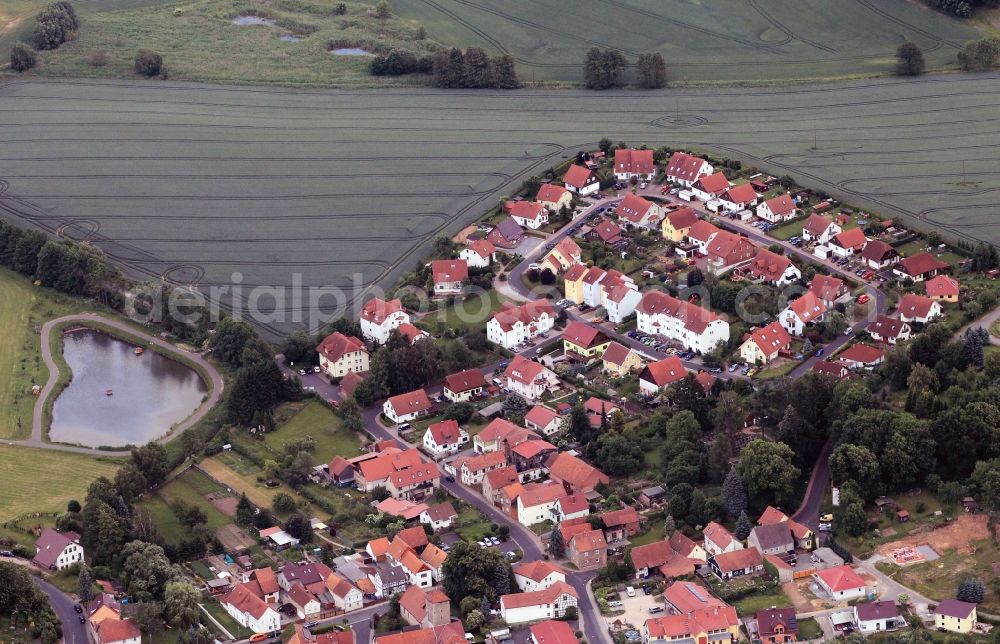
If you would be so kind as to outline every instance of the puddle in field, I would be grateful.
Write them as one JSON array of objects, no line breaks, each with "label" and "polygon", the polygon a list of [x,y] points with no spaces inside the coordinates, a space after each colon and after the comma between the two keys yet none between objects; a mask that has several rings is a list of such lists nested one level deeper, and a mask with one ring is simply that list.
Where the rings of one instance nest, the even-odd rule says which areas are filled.
[{"label": "puddle in field", "polygon": [[275,21],[270,19],[251,15],[244,15],[234,18],[231,22],[231,24],[242,26],[252,26],[254,25],[275,27]]},{"label": "puddle in field", "polygon": [[361,48],[339,48],[330,50],[333,55],[348,56],[374,56],[374,54]]},{"label": "puddle in field", "polygon": [[279,40],[286,42],[298,42],[302,40],[303,37],[290,34],[283,34],[279,36]]}]

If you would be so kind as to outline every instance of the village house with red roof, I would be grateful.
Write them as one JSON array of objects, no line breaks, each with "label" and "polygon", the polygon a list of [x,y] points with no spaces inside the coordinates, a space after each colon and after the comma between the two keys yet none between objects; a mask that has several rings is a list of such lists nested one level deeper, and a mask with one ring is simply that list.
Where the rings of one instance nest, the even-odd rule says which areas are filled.
[{"label": "village house with red roof", "polygon": [[563,208],[568,208],[572,202],[572,193],[563,186],[552,183],[543,183],[536,194],[535,201],[543,205],[551,212],[555,212],[559,211]]},{"label": "village house with red roof", "polygon": [[707,259],[706,266],[710,272],[716,275],[721,275],[729,270],[745,263],[755,256],[757,248],[747,237],[726,231],[720,231],[711,238],[705,249]]},{"label": "village house with red roof", "polygon": [[523,526],[528,527],[547,521],[553,521],[554,517],[553,510],[558,500],[566,495],[566,489],[555,481],[548,481],[543,483],[528,483],[524,485],[516,500],[515,509],[517,521]]},{"label": "village house with red roof", "polygon": [[791,261],[788,257],[776,253],[764,248],[757,248],[756,253],[752,261],[741,269],[751,279],[765,284],[782,286],[796,282],[801,278],[801,272]]},{"label": "village house with red roof", "polygon": [[583,166],[573,164],[568,169],[563,178],[564,185],[567,190],[582,197],[588,196],[597,193],[600,188],[600,182],[596,175],[589,169]]},{"label": "village house with red roof", "polygon": [[942,315],[943,311],[939,302],[926,296],[912,293],[908,293],[902,297],[898,304],[899,318],[902,321],[908,323],[918,323],[925,324]]},{"label": "village house with red roof", "polygon": [[743,544],[738,540],[734,536],[730,531],[720,524],[714,521],[707,524],[703,530],[704,546],[705,551],[709,556],[727,553],[743,549]]},{"label": "village house with red roof", "polygon": [[566,545],[566,555],[570,562],[580,570],[590,570],[604,567],[607,563],[607,552],[608,544],[602,532],[599,528],[574,535]]},{"label": "village house with red roof", "polygon": [[763,327],[758,327],[746,335],[743,343],[740,348],[740,356],[747,364],[762,366],[777,358],[780,352],[790,350],[791,336],[779,322],[775,321]]},{"label": "village house with red roof", "polygon": [[383,405],[383,414],[394,423],[399,424],[411,421],[428,413],[433,406],[424,389],[418,389],[413,391],[388,398]]},{"label": "village house with red roof", "polygon": [[665,216],[663,208],[643,197],[634,194],[628,193],[615,209],[614,213],[627,229],[639,228],[656,230]]},{"label": "village house with red roof", "polygon": [[623,236],[623,231],[621,227],[609,219],[601,217],[585,235],[586,239],[620,250],[629,245],[629,240]]},{"label": "village house with red roof", "polygon": [[725,192],[729,188],[730,184],[724,173],[720,171],[713,174],[702,176],[691,185],[692,193],[697,197],[703,201],[711,201],[716,199]]},{"label": "village house with red roof", "polygon": [[487,386],[483,373],[478,369],[470,369],[445,376],[442,394],[444,398],[452,402],[466,402],[483,394]]},{"label": "village house with red roof", "polygon": [[643,359],[636,351],[617,342],[612,341],[605,350],[602,356],[602,370],[607,374],[617,377],[623,377],[640,368],[643,366]]},{"label": "village house with red roof", "polygon": [[821,589],[831,598],[845,601],[864,597],[867,592],[866,582],[862,579],[849,564],[821,570],[814,574],[814,578]]},{"label": "village house with red roof", "polygon": [[558,582],[566,582],[565,572],[559,566],[544,560],[537,560],[517,563],[513,566],[514,580],[517,587],[524,592],[529,592],[546,589]]},{"label": "village house with red roof", "polygon": [[728,581],[738,577],[762,574],[764,570],[762,553],[755,547],[748,548],[712,555],[708,559],[708,564],[714,574],[724,581]]},{"label": "village house with red roof", "polygon": [[462,483],[469,486],[479,485],[488,472],[504,467],[508,464],[507,457],[503,451],[491,451],[479,455],[461,459],[461,464],[457,466],[457,472]]},{"label": "village house with red roof", "polygon": [[852,228],[834,235],[826,245],[830,253],[834,256],[840,258],[845,258],[860,254],[863,250],[868,241],[862,229],[858,228]]},{"label": "village house with red roof", "polygon": [[578,639],[572,629],[567,622],[552,620],[547,620],[542,622],[534,624],[530,627],[530,637],[528,641],[529,644],[578,644]]},{"label": "village house with red roof", "polygon": [[842,279],[828,275],[816,274],[810,283],[809,290],[820,299],[827,308],[833,308],[836,301],[847,293],[847,288]]},{"label": "village house with red roof", "polygon": [[749,209],[757,204],[759,196],[750,183],[745,183],[737,185],[731,186],[720,195],[718,199],[721,203],[723,210],[730,212],[736,212]]},{"label": "village house with red roof", "polygon": [[549,222],[549,210],[541,203],[530,201],[518,201],[511,204],[509,212],[510,216],[520,225],[531,230],[537,230]]},{"label": "village house with red roof", "polygon": [[640,516],[634,508],[630,507],[626,507],[617,510],[609,511],[600,514],[599,518],[603,527],[605,538],[608,542],[613,542],[626,539],[639,533],[640,527]]},{"label": "village house with red roof", "polygon": [[828,310],[825,304],[811,291],[808,291],[790,303],[786,309],[779,314],[778,320],[788,333],[794,336],[803,336],[807,325],[821,321]]},{"label": "village house with red roof", "polygon": [[369,370],[369,354],[366,346],[360,339],[335,332],[325,338],[316,348],[319,358],[319,366],[330,378],[341,378],[349,373],[362,373]]},{"label": "village house with red roof", "polygon": [[459,257],[466,262],[468,267],[473,268],[487,268],[495,258],[495,254],[497,250],[495,245],[487,239],[478,239],[469,242],[460,252]]},{"label": "village house with red roof", "polygon": [[453,505],[449,502],[445,502],[428,507],[419,514],[419,520],[421,524],[429,525],[433,531],[446,530],[450,528],[458,515]]},{"label": "village house with red roof", "polygon": [[654,396],[662,392],[671,385],[683,379],[688,373],[681,361],[675,354],[664,359],[649,363],[643,368],[638,377],[640,393],[649,396]]},{"label": "village house with red roof", "polygon": [[546,254],[541,263],[545,267],[549,268],[555,273],[560,273],[567,270],[573,266],[580,263],[582,258],[582,251],[579,245],[570,236],[566,236],[555,245],[550,252]]},{"label": "village house with red roof", "polygon": [[684,240],[688,235],[691,229],[700,219],[697,211],[689,207],[681,207],[666,213],[661,226],[661,234],[665,239],[678,243]]},{"label": "village house with red roof", "polygon": [[949,268],[948,264],[936,258],[928,252],[922,252],[915,255],[901,259],[893,268],[893,273],[900,279],[909,279],[915,282],[920,282],[931,278],[935,276]]},{"label": "village house with red roof", "polygon": [[525,234],[523,228],[509,216],[503,219],[494,226],[485,238],[497,248],[511,250],[517,247],[523,239]]},{"label": "village house with red roof", "polygon": [[360,316],[360,322],[363,338],[377,344],[385,344],[388,340],[392,330],[396,329],[402,324],[411,322],[410,317],[403,308],[400,299],[395,299],[386,301],[378,298],[373,298],[363,305]]},{"label": "village house with red roof", "polygon": [[567,325],[562,334],[564,354],[571,360],[585,362],[599,358],[610,343],[610,339],[599,327],[574,320]]},{"label": "village house with red roof", "polygon": [[798,209],[792,198],[787,194],[782,194],[765,200],[756,207],[756,216],[764,220],[774,223],[779,223],[792,219],[798,215]]},{"label": "village house with red roof", "polygon": [[550,436],[561,430],[562,424],[561,418],[557,412],[543,405],[535,405],[525,414],[524,421],[526,427],[543,435]]},{"label": "village house with red roof", "polygon": [[822,248],[836,235],[842,232],[842,227],[825,216],[817,214],[811,214],[803,224],[802,237],[805,241],[817,241]]},{"label": "village house with red roof", "polygon": [[875,320],[866,327],[866,331],[871,335],[874,340],[888,344],[893,345],[900,341],[904,341],[910,338],[912,330],[910,325],[897,318],[893,318],[883,315],[878,315]]},{"label": "village house with red roof", "polygon": [[702,308],[693,303],[675,298],[661,291],[646,291],[636,309],[638,330],[647,334],[656,335],[679,342],[688,350],[702,354],[710,352],[720,343],[729,342],[729,323],[708,309]]},{"label": "village house with red roof", "polygon": [[678,151],[673,153],[668,162],[665,171],[666,179],[671,182],[679,184],[685,187],[689,187],[702,176],[712,174],[714,170],[713,166],[702,158]]},{"label": "village house with red roof", "polygon": [[958,281],[953,278],[946,275],[939,275],[926,281],[925,286],[926,292],[928,297],[933,300],[947,302],[958,302],[960,294],[960,286]]},{"label": "village house with red roof", "polygon": [[503,595],[500,599],[500,617],[510,626],[541,621],[548,619],[556,619],[564,617],[568,608],[577,607],[579,595],[576,590],[564,582],[557,582],[544,590]]},{"label": "village house with red roof", "polygon": [[234,587],[232,591],[219,599],[221,605],[226,611],[237,623],[255,633],[269,633],[281,631],[281,618],[274,605],[269,604],[255,594],[244,584],[239,584]]},{"label": "village house with red roof", "polygon": [[554,326],[556,314],[551,302],[545,299],[541,299],[524,303],[517,306],[506,303],[491,317],[486,326],[487,340],[506,349],[512,349],[518,345],[532,340],[538,336],[551,330]]},{"label": "village house with red roof", "polygon": [[451,295],[461,293],[464,284],[469,278],[468,266],[464,260],[433,260],[430,264],[433,286],[433,294],[438,295]]},{"label": "village house with red roof", "polygon": [[865,266],[872,270],[879,271],[889,267],[898,261],[900,257],[898,251],[887,243],[877,239],[869,241],[861,252],[860,257]]},{"label": "village house with red roof", "polygon": [[425,628],[449,624],[451,620],[450,599],[442,590],[435,588],[425,590],[417,586],[410,586],[399,598],[400,617],[408,624]]},{"label": "village house with red roof", "polygon": [[73,531],[59,532],[51,528],[45,528],[35,543],[36,553],[32,561],[37,566],[47,570],[63,570],[73,565],[84,561],[84,551],[80,541],[80,535]]},{"label": "village house with red roof", "polygon": [[553,457],[547,464],[551,480],[562,484],[564,488],[574,493],[589,494],[600,484],[609,485],[610,479],[604,473],[575,456],[566,452],[562,452]]},{"label": "village house with red roof", "polygon": [[614,163],[614,178],[619,181],[627,181],[634,178],[640,181],[651,181],[656,175],[656,166],[654,162],[653,151],[648,149],[644,150],[622,148],[615,150]]},{"label": "village house with red roof", "polygon": [[461,428],[456,420],[450,419],[431,424],[425,431],[422,442],[424,449],[432,456],[437,459],[456,453],[469,442],[469,434]]},{"label": "village house with red roof", "polygon": [[503,374],[508,388],[528,400],[539,400],[545,392],[559,388],[559,379],[554,372],[541,364],[518,355],[512,359]]},{"label": "village house with red roof", "polygon": [[884,362],[885,354],[883,350],[868,345],[860,344],[853,344],[842,352],[837,355],[837,360],[843,363],[849,368],[853,369],[868,368],[872,368]]}]

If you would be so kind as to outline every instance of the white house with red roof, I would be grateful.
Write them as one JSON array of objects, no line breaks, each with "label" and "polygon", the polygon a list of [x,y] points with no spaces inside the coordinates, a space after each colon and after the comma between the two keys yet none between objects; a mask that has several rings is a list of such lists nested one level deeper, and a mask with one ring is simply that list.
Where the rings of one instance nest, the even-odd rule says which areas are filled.
[{"label": "white house with red roof", "polygon": [[531,230],[536,230],[548,223],[549,211],[543,204],[531,201],[519,201],[510,203],[509,212],[510,216],[520,225]]},{"label": "white house with red roof", "polygon": [[410,323],[410,317],[403,308],[400,299],[395,299],[386,301],[378,298],[373,298],[363,305],[360,317],[360,322],[363,338],[378,344],[385,344],[388,340],[392,331],[405,323]]},{"label": "white house with red roof", "polygon": [[623,223],[626,228],[635,228],[654,229],[658,228],[665,215],[663,208],[656,204],[636,194],[628,193],[615,209],[614,213]]},{"label": "white house with red roof", "polygon": [[747,237],[726,231],[719,230],[711,239],[705,248],[707,257],[706,266],[713,274],[720,275],[731,269],[741,265],[753,258],[756,253],[756,246]]},{"label": "white house with red roof", "polygon": [[746,273],[753,279],[766,284],[782,286],[798,281],[801,277],[801,272],[791,261],[788,257],[773,252],[765,248],[757,248],[754,258],[745,268]]},{"label": "white house with red roof", "polygon": [[411,421],[428,413],[432,406],[431,402],[424,389],[419,389],[406,393],[391,397],[384,402],[383,411],[385,416],[397,424]]},{"label": "white house with red roof", "polygon": [[779,322],[775,321],[763,327],[758,328],[747,334],[743,343],[740,348],[740,357],[750,365],[764,365],[777,358],[780,351],[787,351],[791,344],[791,336]]},{"label": "white house with red roof", "polygon": [[465,260],[435,260],[430,263],[433,285],[433,291],[435,295],[458,294],[462,292],[463,284],[469,279],[468,266]]},{"label": "white house with red roof", "polygon": [[714,170],[713,166],[703,159],[680,151],[673,153],[668,162],[665,172],[667,180],[681,185],[685,187],[689,187],[702,176],[712,174]]},{"label": "white house with red roof", "polygon": [[458,467],[459,478],[463,484],[470,486],[480,485],[487,474],[491,471],[505,467],[508,463],[504,451],[490,451],[474,456],[461,459],[461,463]]},{"label": "white house with red roof", "polygon": [[335,332],[325,338],[316,348],[319,358],[319,366],[330,378],[341,378],[348,373],[361,373],[369,370],[369,354],[366,346],[360,339]]},{"label": "white house with red roof", "polygon": [[535,405],[525,414],[524,421],[527,428],[543,435],[550,436],[560,430],[562,425],[561,418],[557,412],[543,405]]},{"label": "white house with red roof", "polygon": [[693,194],[698,198],[704,201],[710,201],[716,199],[730,188],[730,184],[724,173],[720,172],[700,177],[691,186]]},{"label": "white house with red roof", "polygon": [[686,235],[688,241],[696,247],[697,251],[701,254],[707,254],[708,245],[716,235],[722,232],[718,227],[706,220],[699,219],[690,226]]},{"label": "white house with red roof", "polygon": [[602,286],[602,305],[605,309],[609,321],[616,324],[622,323],[628,316],[632,315],[641,300],[642,296],[634,282],[617,280],[613,285],[612,280],[607,280]]},{"label": "white house with red roof", "polygon": [[548,481],[544,483],[529,483],[524,485],[522,491],[516,501],[516,518],[518,522],[527,527],[549,520],[554,520],[554,509],[558,500],[567,495],[563,486],[553,481]]},{"label": "white house with red roof", "polygon": [[855,572],[853,568],[847,565],[840,566],[819,571],[814,576],[819,587],[835,600],[849,600],[864,597],[867,592],[866,584],[863,578]]},{"label": "white house with red roof", "polygon": [[615,150],[614,167],[614,178],[619,181],[626,181],[634,178],[643,181],[650,181],[655,177],[656,169],[652,150],[624,149]]},{"label": "white house with red roof", "polygon": [[563,186],[552,183],[544,183],[540,186],[536,196],[535,201],[543,205],[551,212],[556,212],[565,207],[569,207],[572,202],[572,193]]},{"label": "white house with red roof", "polygon": [[730,329],[728,322],[712,312],[687,301],[680,300],[660,291],[647,291],[636,308],[638,330],[648,334],[658,335],[681,343],[686,349],[700,353],[709,353],[721,342],[728,342]]},{"label": "white house with red roof", "polygon": [[552,509],[553,518],[556,523],[566,520],[586,517],[590,514],[589,509],[589,503],[585,496],[581,494],[572,494],[559,497],[556,501]]},{"label": "white house with red roof", "polygon": [[890,317],[883,315],[879,315],[866,329],[873,339],[877,341],[893,345],[900,341],[904,341],[910,338],[912,330],[909,324],[899,319]]},{"label": "white house with red roof", "polygon": [[546,254],[541,263],[544,267],[548,267],[556,273],[560,273],[581,262],[582,258],[582,250],[576,242],[570,237],[566,236],[555,245],[550,252]]},{"label": "white house with red roof", "polygon": [[113,617],[109,617],[94,625],[92,631],[97,644],[141,644],[141,629],[130,619],[118,619]]},{"label": "white house with red roof", "polygon": [[465,430],[461,428],[456,420],[450,419],[434,423],[429,426],[424,434],[422,443],[426,451],[436,458],[441,458],[450,454],[457,453],[470,440],[469,435]]},{"label": "white house with red roof", "polygon": [[483,394],[487,386],[483,373],[478,369],[468,369],[445,377],[442,391],[444,398],[452,402],[466,402]]},{"label": "white house with red roof", "polygon": [[556,314],[552,304],[547,300],[541,299],[524,303],[518,306],[506,303],[493,316],[488,322],[486,326],[488,340],[507,349],[512,349],[522,343],[530,341],[539,335],[550,331],[554,326]]},{"label": "white house with red roof", "polygon": [[788,333],[794,336],[803,336],[807,325],[821,321],[828,310],[825,304],[811,291],[808,291],[792,302],[779,314],[778,320]]},{"label": "white house with red roof", "polygon": [[880,240],[870,240],[865,246],[860,255],[863,262],[868,268],[876,271],[884,269],[890,266],[899,260],[899,254],[897,250],[890,245]]},{"label": "white house with red roof", "polygon": [[842,352],[837,355],[837,359],[848,367],[853,369],[864,368],[871,368],[880,364],[884,361],[885,354],[883,350],[868,345],[860,344],[853,344]]},{"label": "white house with red roof", "polygon": [[949,267],[947,263],[937,259],[928,252],[922,252],[915,255],[900,260],[893,268],[893,273],[900,279],[909,279],[915,282],[920,282],[935,276]]},{"label": "white house with red roof", "polygon": [[239,584],[228,594],[220,598],[220,603],[229,615],[242,626],[256,633],[278,633],[281,629],[281,618],[277,610],[255,594],[244,584]]},{"label": "white house with red roof", "polygon": [[788,194],[783,194],[763,201],[756,208],[756,216],[762,219],[774,223],[778,223],[792,219],[798,215],[798,209],[794,201]]},{"label": "white house with red roof", "polygon": [[565,582],[557,582],[546,589],[537,591],[504,595],[500,599],[500,618],[510,626],[531,623],[549,619],[556,619],[564,617],[569,607],[577,607],[579,597],[577,591]]},{"label": "white house with red roof", "polygon": [[751,208],[757,204],[759,196],[750,183],[745,183],[732,186],[723,192],[718,198],[721,203],[723,209],[728,212],[736,212]]},{"label": "white house with red roof", "polygon": [[555,373],[543,365],[518,355],[510,363],[503,373],[508,388],[528,400],[538,400],[547,391],[558,388],[559,380]]},{"label": "white house with red roof", "polygon": [[939,302],[928,297],[921,295],[910,293],[903,296],[898,305],[899,317],[900,320],[907,323],[918,323],[925,324],[942,315],[943,311]]},{"label": "white house with red roof", "polygon": [[744,548],[743,544],[727,529],[719,523],[713,521],[706,525],[703,531],[705,553],[710,556],[718,555],[737,551]]},{"label": "white house with red roof", "polygon": [[834,236],[843,231],[842,227],[826,217],[818,214],[811,214],[803,225],[802,234],[802,238],[807,241],[817,241],[820,245],[824,245],[830,241]]},{"label": "white house with red roof", "polygon": [[862,229],[858,228],[855,228],[846,230],[835,235],[826,243],[830,253],[835,256],[841,258],[849,257],[860,254],[863,250],[868,241]]},{"label": "white house with red roof", "polygon": [[473,268],[487,268],[495,258],[496,248],[494,244],[486,239],[480,239],[469,242],[462,250],[459,255],[461,259],[465,261],[468,267]]},{"label": "white house with red roof", "polygon": [[679,358],[674,355],[661,360],[647,364],[640,373],[638,378],[640,392],[646,395],[655,395],[661,392],[672,384],[684,378],[688,373]]},{"label": "white house with red roof", "polygon": [[565,572],[558,566],[547,561],[541,560],[535,561],[522,562],[513,566],[514,580],[517,587],[524,592],[530,592],[547,589],[558,582],[566,582]]},{"label": "white house with red roof", "polygon": [[563,178],[564,185],[567,190],[580,196],[587,196],[598,192],[600,187],[600,182],[596,175],[586,167],[574,164],[569,167]]}]

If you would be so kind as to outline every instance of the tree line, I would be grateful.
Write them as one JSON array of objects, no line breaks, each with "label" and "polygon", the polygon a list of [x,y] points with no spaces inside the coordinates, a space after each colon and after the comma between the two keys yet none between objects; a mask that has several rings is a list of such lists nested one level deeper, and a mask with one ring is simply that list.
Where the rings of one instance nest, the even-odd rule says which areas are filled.
[{"label": "tree line", "polygon": [[[584,63],[584,76],[585,84],[588,89],[601,90],[619,87],[625,84],[625,73],[629,64],[624,55],[617,49],[593,47],[586,52]],[[641,53],[636,63],[637,85],[642,88],[652,89],[665,87],[666,82],[666,66],[661,53]]]},{"label": "tree line", "polygon": [[928,6],[961,18],[967,18],[972,16],[976,8],[980,7],[991,8],[1000,7],[1000,0],[923,0]]},{"label": "tree line", "polygon": [[451,89],[468,88],[516,89],[520,86],[513,57],[507,53],[491,58],[482,48],[470,47],[464,51],[458,48],[438,51],[433,57],[432,68],[436,87]]}]

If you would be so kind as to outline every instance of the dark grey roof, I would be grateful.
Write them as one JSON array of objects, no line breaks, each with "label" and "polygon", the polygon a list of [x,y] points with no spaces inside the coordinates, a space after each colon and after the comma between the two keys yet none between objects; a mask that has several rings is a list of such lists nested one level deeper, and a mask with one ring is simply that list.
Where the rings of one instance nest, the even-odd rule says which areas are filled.
[{"label": "dark grey roof", "polygon": [[784,547],[791,550],[794,546],[794,543],[790,529],[786,522],[779,522],[753,528],[752,533],[755,537],[761,549],[767,550]]},{"label": "dark grey roof", "polygon": [[496,228],[503,237],[509,240],[517,239],[523,235],[523,230],[519,224],[508,216],[497,224]]}]

